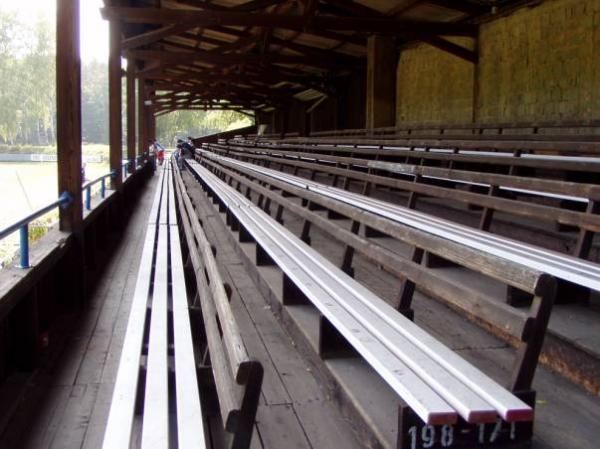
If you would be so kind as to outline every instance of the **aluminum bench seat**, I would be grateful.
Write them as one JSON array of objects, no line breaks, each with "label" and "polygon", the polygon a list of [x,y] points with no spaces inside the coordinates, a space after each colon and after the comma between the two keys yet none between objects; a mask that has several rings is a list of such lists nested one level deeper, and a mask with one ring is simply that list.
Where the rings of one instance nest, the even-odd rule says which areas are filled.
[{"label": "aluminum bench seat", "polygon": [[[120,360],[103,443],[103,449],[129,448],[137,438],[134,434],[134,421],[141,402],[141,448],[169,448],[175,441],[178,447],[195,448],[206,448],[206,444],[203,415],[198,385],[181,251],[175,208],[173,178],[169,164],[165,164],[160,172],[161,179],[156,191],[146,232],[143,251]],[[174,368],[174,392],[169,389],[169,371]],[[169,338],[169,313],[172,309],[173,339]],[[171,422],[174,415],[176,422],[176,432]],[[168,347],[172,344],[173,349],[171,355]],[[143,340],[147,331],[148,341]],[[149,330],[145,329],[149,319]]]},{"label": "aluminum bench seat", "polygon": [[538,270],[552,275],[558,278],[600,292],[600,266],[592,262],[480,230],[398,205],[316,182],[300,177],[218,155],[202,150],[204,156],[217,160],[222,160],[291,184],[362,209],[421,230],[454,242],[459,243]]},{"label": "aluminum bench seat", "polygon": [[533,419],[533,410],[522,401],[436,340],[360,284],[344,273],[254,205],[243,204],[242,195],[195,162],[188,161],[189,166],[225,206],[227,211],[296,285],[321,313],[374,368],[423,421],[432,424],[454,423],[459,415],[468,422],[493,422],[497,415],[508,421],[525,421]]}]

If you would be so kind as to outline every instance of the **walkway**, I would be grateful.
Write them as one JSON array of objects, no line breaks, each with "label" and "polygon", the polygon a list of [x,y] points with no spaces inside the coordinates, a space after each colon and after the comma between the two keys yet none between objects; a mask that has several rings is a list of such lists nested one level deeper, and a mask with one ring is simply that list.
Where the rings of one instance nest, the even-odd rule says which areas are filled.
[{"label": "walkway", "polygon": [[[90,300],[89,307],[80,317],[66,317],[63,323],[74,322],[67,335],[51,336],[62,339],[58,350],[48,356],[45,365],[29,379],[13,417],[0,437],[0,448],[41,449],[98,449],[101,445],[137,273],[144,235],[140,231],[147,220],[156,184],[157,176],[149,184],[119,241]],[[257,291],[231,248],[219,244],[219,261],[224,279],[234,287],[233,306],[250,354],[261,361],[265,368],[262,399],[259,408],[253,448],[355,449],[362,446],[353,440],[350,424],[343,420],[326,393],[322,391],[312,372],[270,310],[265,307],[265,300]],[[211,240],[219,241],[224,237],[215,227],[218,222],[209,217],[207,231]],[[21,381],[22,375],[14,377]]]}]

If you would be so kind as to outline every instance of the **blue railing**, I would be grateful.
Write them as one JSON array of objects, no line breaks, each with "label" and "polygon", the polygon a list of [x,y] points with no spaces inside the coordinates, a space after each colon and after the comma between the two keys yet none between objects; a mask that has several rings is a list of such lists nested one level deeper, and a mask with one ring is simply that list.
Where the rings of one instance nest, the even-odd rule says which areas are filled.
[{"label": "blue railing", "polygon": [[58,200],[36,211],[15,223],[0,231],[0,241],[17,230],[20,230],[20,268],[29,268],[29,225],[32,221],[49,212],[57,207],[67,208],[72,203],[73,199],[71,195],[67,192],[63,192],[60,196]]},{"label": "blue railing", "polygon": [[82,185],[82,189],[85,193],[84,197],[85,201],[85,207],[87,211],[91,210],[92,187],[99,183],[101,184],[100,191],[100,195],[103,200],[106,195],[106,178],[116,178],[116,172],[114,171],[112,172],[97,178]]},{"label": "blue railing", "polygon": [[[16,231],[20,231],[20,238],[19,251],[20,255],[18,268],[29,268],[29,224],[34,220],[58,207],[65,208],[69,207],[73,200],[72,196],[67,192],[63,192],[57,200],[50,204],[34,212],[15,223],[0,231],[0,241]],[[112,172],[102,176],[83,184],[82,189],[84,193],[85,209],[91,210],[92,187],[96,184],[100,183],[100,195],[103,200],[106,195],[106,178],[117,178],[117,170],[113,170]],[[141,167],[141,161],[147,156],[140,156],[136,158],[136,162],[124,162],[121,167],[121,172],[122,180],[126,178],[130,163],[136,164]]]}]

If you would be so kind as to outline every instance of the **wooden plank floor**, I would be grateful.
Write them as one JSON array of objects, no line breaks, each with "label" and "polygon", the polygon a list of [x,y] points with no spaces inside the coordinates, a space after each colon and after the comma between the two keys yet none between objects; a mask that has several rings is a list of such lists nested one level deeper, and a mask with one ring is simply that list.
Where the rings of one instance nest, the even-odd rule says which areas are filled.
[{"label": "wooden plank floor", "polygon": [[13,418],[0,438],[0,448],[44,449],[49,448],[97,448],[101,446],[103,433],[129,310],[141,255],[144,233],[139,233],[147,221],[157,177],[156,175],[139,198],[137,206],[99,281],[90,297],[87,309],[78,316],[64,317],[64,322],[76,322],[62,338],[61,349],[32,377]]}]

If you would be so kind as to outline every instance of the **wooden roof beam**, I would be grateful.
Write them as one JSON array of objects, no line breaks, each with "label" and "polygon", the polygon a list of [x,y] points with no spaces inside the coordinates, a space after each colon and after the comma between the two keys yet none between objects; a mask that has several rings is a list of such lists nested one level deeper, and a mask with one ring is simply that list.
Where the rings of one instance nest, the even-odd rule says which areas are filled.
[{"label": "wooden roof beam", "polygon": [[200,62],[212,64],[243,64],[247,63],[262,64],[270,63],[273,64],[298,64],[329,68],[341,65],[325,58],[315,58],[306,56],[302,56],[275,54],[257,55],[253,54],[222,54],[203,51],[189,52],[180,51],[134,50],[125,51],[125,57],[142,60],[154,60],[169,64],[180,64],[185,63]]},{"label": "wooden roof beam", "polygon": [[423,3],[423,0],[410,0],[400,4],[388,11],[386,15],[392,17],[400,16],[405,13],[411,10],[417,6],[421,3]]},{"label": "wooden roof beam", "polygon": [[[277,84],[281,82],[287,82],[303,86],[307,89],[311,88],[320,92],[329,93],[329,88],[325,86],[320,78],[310,75],[300,75],[279,70],[274,67],[266,69],[261,67],[245,66],[244,73],[239,73],[225,74],[220,71],[204,71],[196,70],[198,67],[189,65],[181,66],[176,66],[158,69],[147,72],[142,76],[148,79],[164,79],[186,81],[209,81],[213,79],[225,79],[230,78],[237,79],[244,78],[250,81],[266,84]],[[177,73],[168,72],[165,70],[177,70]]]},{"label": "wooden roof beam", "polygon": [[[240,92],[229,89],[217,88],[206,88],[206,89],[189,93],[189,95],[195,95],[201,96],[207,99],[226,99],[230,101],[233,99],[236,101],[245,101],[250,102],[254,101],[262,103],[278,103],[274,101],[275,97],[266,95],[262,95],[250,91]],[[176,95],[172,93],[156,95],[158,94],[150,95],[153,100],[168,99],[176,99],[186,98],[188,95]]]},{"label": "wooden roof beam", "polygon": [[363,17],[385,17],[380,12],[374,9],[356,2],[352,0],[328,0],[325,2],[334,5],[338,8],[351,14],[354,16]]},{"label": "wooden roof beam", "polygon": [[[289,29],[304,31],[306,27],[306,20],[303,16],[276,14],[260,14],[226,11],[204,11],[178,10],[162,8],[104,7],[102,11],[103,16],[111,20],[120,20],[131,23],[178,24],[193,24],[206,27],[219,25],[240,26],[254,26]],[[475,36],[478,28],[476,24],[416,21],[403,21],[386,18],[314,16],[310,21],[310,29],[339,30],[370,33],[401,35],[407,32],[417,32],[435,35],[464,36]]]},{"label": "wooden roof beam", "polygon": [[483,14],[490,11],[490,7],[487,8],[482,5],[462,0],[426,0],[426,3],[428,3],[452,10],[459,11],[470,16],[475,16]]},{"label": "wooden roof beam", "polygon": [[204,1],[196,0],[177,0],[177,3],[213,11],[231,11],[250,12],[269,7],[280,2],[280,0],[252,0],[236,5],[230,7],[219,5],[203,0]]},{"label": "wooden roof beam", "polygon": [[[297,43],[271,35],[269,38],[271,44],[286,48],[313,58],[323,58],[332,61],[341,66],[362,65],[363,61],[360,58],[336,52],[329,50]],[[236,37],[239,39],[234,42],[222,42],[221,46],[209,51],[217,53],[236,49],[244,45],[251,43],[256,43],[261,37],[237,29]],[[168,42],[169,45],[176,45],[181,48],[189,48],[191,51],[197,48],[181,44],[175,44]]]},{"label": "wooden roof beam", "polygon": [[167,25],[160,28],[141,34],[123,40],[121,46],[122,50],[126,50],[136,48],[144,45],[148,45],[170,36],[182,34],[190,29],[196,28],[195,25],[182,26],[176,25]]},{"label": "wooden roof beam", "polygon": [[460,58],[473,63],[477,63],[479,58],[477,51],[470,50],[452,42],[448,40],[435,36],[423,36],[418,38],[422,41],[441,50],[454,55]]},{"label": "wooden roof beam", "polygon": [[176,96],[181,93],[199,93],[215,91],[216,92],[225,91],[234,93],[247,94],[257,97],[266,98],[286,99],[305,90],[303,89],[292,89],[285,91],[285,90],[254,87],[250,88],[243,87],[232,84],[227,84],[226,86],[204,85],[198,85],[190,87],[168,85],[160,84],[160,87],[155,86],[156,90],[163,91],[168,91],[171,93],[163,95],[169,95]]}]

